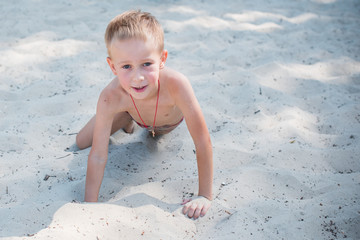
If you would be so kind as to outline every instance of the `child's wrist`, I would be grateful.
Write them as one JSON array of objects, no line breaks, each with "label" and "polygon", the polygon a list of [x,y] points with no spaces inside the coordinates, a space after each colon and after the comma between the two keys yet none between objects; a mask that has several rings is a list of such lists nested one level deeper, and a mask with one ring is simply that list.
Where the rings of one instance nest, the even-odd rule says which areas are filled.
[{"label": "child's wrist", "polygon": [[212,201],[212,197],[211,196],[209,197],[204,195],[200,195],[199,193],[198,197],[206,198],[207,200]]}]

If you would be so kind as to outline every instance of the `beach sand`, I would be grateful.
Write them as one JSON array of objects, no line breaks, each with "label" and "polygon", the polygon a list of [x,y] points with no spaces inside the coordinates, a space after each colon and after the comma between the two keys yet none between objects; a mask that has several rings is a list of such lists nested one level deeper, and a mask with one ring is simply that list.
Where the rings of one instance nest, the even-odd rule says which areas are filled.
[{"label": "beach sand", "polygon": [[[75,1],[0,1],[0,239],[257,239],[360,239],[360,2],[356,0],[236,1],[184,1],[180,0],[98,1],[85,0]],[[168,135],[153,139],[143,130],[137,127],[132,135],[120,131],[111,137],[108,161],[98,203],[92,204],[83,203],[87,159],[90,149],[80,151],[75,145],[75,135],[95,112],[96,102],[101,90],[114,77],[106,63],[106,50],[103,37],[107,24],[114,16],[128,9],[140,9],[150,12],[158,18],[165,30],[165,46],[169,52],[167,65],[183,73],[190,79],[204,113],[212,139],[214,154],[214,200],[207,216],[194,221],[181,214],[181,200],[197,193],[197,169],[193,143],[184,123]]]}]

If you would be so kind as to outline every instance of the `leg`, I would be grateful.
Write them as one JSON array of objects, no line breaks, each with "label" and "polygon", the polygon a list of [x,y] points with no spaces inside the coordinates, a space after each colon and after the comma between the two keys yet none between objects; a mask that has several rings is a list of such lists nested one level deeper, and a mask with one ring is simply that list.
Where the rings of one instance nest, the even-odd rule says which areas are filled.
[{"label": "leg", "polygon": [[[84,149],[91,146],[92,145],[93,133],[95,125],[95,120],[96,116],[93,116],[90,120],[80,131],[77,135],[76,138],[76,142],[77,146],[81,149]],[[132,119],[128,113],[126,112],[121,112],[117,114],[116,114],[113,121],[111,133],[112,134],[119,130],[119,129],[123,128],[125,132],[130,133],[134,132],[133,131],[133,123]]]}]

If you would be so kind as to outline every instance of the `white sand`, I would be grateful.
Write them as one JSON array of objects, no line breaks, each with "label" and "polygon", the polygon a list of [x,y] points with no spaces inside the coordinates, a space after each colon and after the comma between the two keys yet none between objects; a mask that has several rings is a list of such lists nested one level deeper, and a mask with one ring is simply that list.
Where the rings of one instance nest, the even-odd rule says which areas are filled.
[{"label": "white sand", "polygon": [[[360,4],[358,0],[234,1],[135,1],[30,1],[0,1],[0,235],[1,239],[341,239],[360,239],[360,25]],[[166,47],[169,51],[168,65],[186,74],[192,83],[208,123],[214,147],[215,176],[213,206],[205,217],[195,221],[184,217],[180,212],[182,198],[197,192],[197,172],[193,144],[184,124],[170,134],[155,141],[138,127],[132,136],[120,132],[111,138],[110,152],[98,204],[86,204],[74,202],[83,200],[86,166],[89,149],[80,151],[74,146],[75,135],[94,113],[98,94],[113,76],[105,61],[106,55],[103,34],[110,19],[125,10],[136,8],[152,12],[161,22],[165,28]]]}]

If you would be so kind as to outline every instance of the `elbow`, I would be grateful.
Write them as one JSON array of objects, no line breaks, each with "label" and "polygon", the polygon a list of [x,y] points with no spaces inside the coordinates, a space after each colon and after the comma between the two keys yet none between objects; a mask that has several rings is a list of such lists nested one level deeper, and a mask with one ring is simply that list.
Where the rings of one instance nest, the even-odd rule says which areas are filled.
[{"label": "elbow", "polygon": [[212,146],[212,144],[210,135],[208,131],[204,131],[202,134],[198,134],[200,135],[196,138],[194,138],[195,145],[197,142],[199,145],[206,146]]},{"label": "elbow", "polygon": [[89,164],[93,166],[100,167],[104,168],[106,164],[107,160],[107,156],[102,156],[95,153],[91,151],[90,152],[88,158],[88,164]]},{"label": "elbow", "polygon": [[195,148],[198,150],[200,150],[212,152],[212,144],[210,136],[207,134],[205,134],[200,137],[201,138],[195,139],[194,140]]}]

